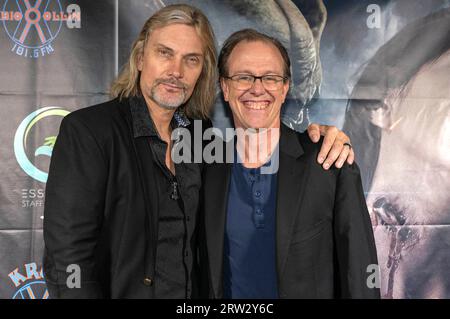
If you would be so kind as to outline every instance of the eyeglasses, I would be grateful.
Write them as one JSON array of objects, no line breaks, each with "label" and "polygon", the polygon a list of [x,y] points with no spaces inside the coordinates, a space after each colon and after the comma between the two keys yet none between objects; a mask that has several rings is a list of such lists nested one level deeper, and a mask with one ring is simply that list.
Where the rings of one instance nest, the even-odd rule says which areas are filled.
[{"label": "eyeglasses", "polygon": [[231,80],[235,89],[240,90],[247,90],[251,88],[256,80],[260,79],[264,88],[269,91],[275,91],[281,89],[283,84],[288,78],[278,75],[270,75],[256,76],[249,74],[238,74],[230,77],[223,77]]}]

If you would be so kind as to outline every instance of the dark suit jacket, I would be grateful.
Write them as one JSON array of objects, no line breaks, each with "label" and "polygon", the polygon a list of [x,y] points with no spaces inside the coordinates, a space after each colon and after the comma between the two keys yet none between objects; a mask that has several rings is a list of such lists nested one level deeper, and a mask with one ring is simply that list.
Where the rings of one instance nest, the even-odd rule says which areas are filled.
[{"label": "dark suit jacket", "polygon": [[[44,233],[45,249],[43,265],[50,298],[150,298],[154,296],[153,287],[146,278],[152,279],[154,275],[157,236],[158,232],[157,223],[158,219],[157,194],[153,176],[153,158],[146,137],[134,137],[131,114],[127,98],[120,103],[117,99],[106,103],[76,111],[66,116],[61,123],[60,132],[52,154],[49,176],[46,188],[46,202],[44,216]],[[81,269],[81,288],[68,288],[65,281],[71,273],[66,271],[69,264],[78,264]],[[197,244],[194,236],[189,244],[194,252]],[[194,212],[192,225],[196,224]],[[195,284],[195,272],[192,279]]]},{"label": "dark suit jacket", "polygon": [[[369,289],[366,283],[367,279],[372,272],[367,272],[368,265],[378,263],[372,228],[364,197],[359,170],[356,164],[348,165],[339,170],[334,167],[327,171],[320,166],[316,160],[321,144],[312,143],[306,133],[299,134],[282,125],[279,147],[280,153],[278,180],[276,222],[276,259],[279,294],[280,298],[379,298],[379,289]],[[203,281],[203,290],[208,290],[211,298],[219,298],[223,297],[223,254],[224,236],[231,165],[216,163],[205,167],[202,194],[202,219],[204,219],[202,235],[206,244],[200,252],[205,267],[202,274],[207,276]]]}]

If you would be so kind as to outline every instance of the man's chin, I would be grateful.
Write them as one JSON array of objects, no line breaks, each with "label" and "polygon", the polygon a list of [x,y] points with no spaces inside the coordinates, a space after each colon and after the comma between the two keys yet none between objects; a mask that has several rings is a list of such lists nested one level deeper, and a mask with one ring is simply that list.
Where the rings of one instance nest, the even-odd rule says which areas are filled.
[{"label": "man's chin", "polygon": [[177,103],[173,104],[169,103],[159,103],[160,107],[161,107],[168,110],[175,110],[179,108],[183,103]]},{"label": "man's chin", "polygon": [[248,124],[247,126],[249,130],[256,131],[266,130],[268,128],[268,124],[266,122],[262,121],[252,121],[254,122],[250,122],[246,123]]},{"label": "man's chin", "polygon": [[245,128],[244,129],[251,133],[259,133],[261,131],[266,130],[266,128],[260,125],[256,124],[249,124],[241,128]]},{"label": "man's chin", "polygon": [[179,107],[185,103],[184,98],[185,97],[181,98],[181,97],[176,99],[164,98],[156,96],[155,95],[154,100],[154,101],[160,106],[165,109],[171,110],[175,110]]}]

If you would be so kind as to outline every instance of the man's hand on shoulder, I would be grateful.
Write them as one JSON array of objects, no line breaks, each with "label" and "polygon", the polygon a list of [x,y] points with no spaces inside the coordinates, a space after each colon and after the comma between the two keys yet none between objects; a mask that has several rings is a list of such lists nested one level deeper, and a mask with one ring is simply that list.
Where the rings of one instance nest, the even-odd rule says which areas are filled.
[{"label": "man's hand on shoulder", "polygon": [[324,169],[327,170],[334,164],[337,168],[341,168],[346,160],[350,166],[354,161],[355,156],[348,136],[337,128],[335,126],[321,125],[313,123],[308,126],[307,131],[310,138],[314,143],[319,142],[321,135],[324,136],[324,140],[317,158],[318,163],[321,164]]}]

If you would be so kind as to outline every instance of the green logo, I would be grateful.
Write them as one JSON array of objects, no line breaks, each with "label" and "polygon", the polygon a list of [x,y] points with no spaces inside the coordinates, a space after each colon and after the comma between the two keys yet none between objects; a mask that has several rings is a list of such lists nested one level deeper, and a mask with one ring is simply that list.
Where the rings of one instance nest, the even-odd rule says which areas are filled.
[{"label": "green logo", "polygon": [[[16,158],[20,166],[24,171],[27,174],[33,178],[41,182],[46,183],[48,177],[48,173],[43,171],[36,167],[28,157],[26,151],[27,139],[32,128],[41,120],[47,117],[56,116],[64,117],[71,112],[58,107],[45,107],[35,111],[27,116],[20,124],[15,134],[14,143],[14,150]],[[41,156],[46,156],[51,157],[53,147],[56,141],[57,136],[47,136],[44,140],[41,146],[36,149],[34,153],[34,157]]]}]

